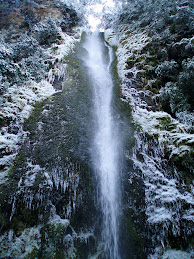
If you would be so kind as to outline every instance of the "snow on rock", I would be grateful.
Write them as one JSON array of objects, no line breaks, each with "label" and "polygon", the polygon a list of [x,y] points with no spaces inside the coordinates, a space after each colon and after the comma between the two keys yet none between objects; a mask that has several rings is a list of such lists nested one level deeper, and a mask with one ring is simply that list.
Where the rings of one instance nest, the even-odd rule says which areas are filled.
[{"label": "snow on rock", "polygon": [[118,73],[123,82],[127,82],[131,81],[125,76],[130,72],[135,73],[137,73],[137,69],[132,68],[127,70],[126,65],[127,59],[132,55],[136,55],[149,43],[150,39],[146,33],[145,31],[135,31],[131,32],[129,27],[126,25],[121,25],[118,33],[117,33],[112,30],[107,30],[105,33],[105,38],[110,45],[113,46],[117,46],[117,51],[116,53],[118,62],[117,66],[118,70]]},{"label": "snow on rock", "polygon": [[[146,154],[146,150],[144,150],[145,153],[142,152],[144,158],[144,162],[139,162],[134,156],[134,163],[143,173],[144,183],[146,188],[145,190],[146,204],[147,202],[146,213],[148,217],[148,222],[154,224],[164,222],[169,225],[170,221],[176,225],[177,221],[177,216],[179,219],[183,218],[187,220],[194,220],[194,218],[192,206],[194,206],[194,199],[193,195],[184,188],[184,185],[180,188],[178,181],[175,177],[175,179],[168,176],[162,168],[160,164],[161,163],[160,159],[156,155],[155,159],[147,155]],[[192,209],[187,210],[182,217],[180,211],[183,203],[188,205]],[[177,226],[177,232],[179,227]],[[171,206],[168,205],[171,204]]]},{"label": "snow on rock", "polygon": [[112,46],[118,46],[118,39],[117,35],[114,31],[113,29],[106,29],[104,32],[104,36],[106,41]]},{"label": "snow on rock", "polygon": [[189,259],[193,258],[193,256],[194,254],[188,253],[183,251],[172,249],[167,250],[164,254],[163,253],[162,259]]},{"label": "snow on rock", "polygon": [[63,226],[65,227],[63,228],[67,228],[70,224],[70,223],[68,219],[63,219],[58,215],[56,214],[50,219],[49,224],[55,225],[56,229],[57,227],[57,225],[61,224]]},{"label": "snow on rock", "polygon": [[80,40],[82,32],[82,28],[78,28],[74,31],[73,35],[69,35],[65,33],[61,32],[60,31],[61,40],[60,44],[53,44],[51,48],[48,49],[48,54],[52,56],[51,61],[54,66],[54,68],[50,69],[48,75],[48,79],[50,83],[53,83],[55,79],[56,78],[60,79],[66,75],[66,69],[67,65],[64,61],[64,57],[66,56],[74,50],[76,45]]},{"label": "snow on rock", "polygon": [[[41,235],[40,231],[40,227],[35,227],[31,228],[26,228],[19,237],[15,235],[13,230],[11,230],[0,237],[1,249],[1,258],[25,258],[35,250],[35,251],[39,249],[40,249],[41,243],[41,238],[40,240]],[[6,248],[9,247],[9,249]]]},{"label": "snow on rock", "polygon": [[[26,172],[22,174],[18,182],[17,189],[15,193],[14,200],[12,204],[12,210],[10,218],[10,221],[14,215],[15,211],[15,205],[17,201],[21,201],[25,204],[26,208],[32,209],[39,205],[43,203],[45,190],[46,191],[51,190],[53,187],[53,182],[51,178],[45,168],[43,168],[29,160],[25,163],[24,164]],[[37,190],[33,187],[37,185],[40,187]]]},{"label": "snow on rock", "polygon": [[0,115],[3,118],[8,118],[13,120],[17,120],[22,123],[24,122],[24,119],[28,118],[29,115],[32,109],[34,104],[37,102],[39,102],[44,99],[53,94],[55,91],[52,85],[45,80],[42,81],[38,83],[37,83],[33,81],[27,83],[23,85],[14,85],[8,89],[8,91],[4,94],[3,99],[3,103],[1,108]]},{"label": "snow on rock", "polygon": [[[192,191],[193,185],[184,183],[184,179],[180,182],[180,175],[175,168],[168,167],[169,162],[167,159],[175,161],[179,158],[179,161],[187,161],[193,153],[194,134],[189,134],[187,126],[174,119],[168,113],[154,109],[152,103],[158,96],[147,90],[136,87],[136,75],[140,70],[132,64],[130,69],[127,63],[131,56],[135,60],[141,56],[141,52],[151,40],[148,36],[145,31],[131,31],[129,27],[125,25],[120,27],[119,32],[109,31],[105,33],[105,40],[112,46],[117,46],[116,52],[118,64],[118,72],[121,79],[122,100],[130,105],[132,109],[132,115],[137,128],[135,136],[136,140],[133,157],[134,167],[141,172],[145,187],[145,196],[146,206],[145,210],[150,227],[154,233],[152,239],[158,246],[158,242],[163,248],[164,243],[167,238],[169,227],[172,231],[174,236],[179,236],[182,228],[189,235],[191,230],[189,224],[194,222],[194,199]],[[163,258],[183,258],[188,254],[180,251],[169,250],[172,252],[166,252]],[[158,258],[151,255],[150,258]],[[168,158],[163,157],[166,153]]]},{"label": "snow on rock", "polygon": [[25,137],[27,133],[22,130],[22,125],[24,120],[28,118],[36,102],[39,102],[44,99],[52,95],[55,91],[52,85],[48,81],[44,80],[38,83],[33,81],[29,82],[24,85],[19,86],[15,85],[9,88],[2,98],[2,102],[1,106],[0,115],[0,119],[11,123],[2,128],[0,134],[0,149],[3,155],[0,159],[0,164],[4,169],[4,171],[7,171],[9,166],[11,165],[17,153],[18,147],[19,149],[18,143],[20,143],[21,139]]},{"label": "snow on rock", "polygon": [[168,113],[164,112],[157,112],[149,111],[146,109],[144,109],[137,107],[134,113],[134,119],[137,124],[139,124],[142,130],[150,135],[157,137],[160,145],[164,147],[164,144],[170,153],[170,157],[177,155],[181,157],[192,152],[192,145],[194,142],[194,134],[187,133],[186,127],[171,117]]},{"label": "snow on rock", "polygon": [[59,44],[53,43],[49,49],[45,50],[48,55],[49,53],[49,62],[55,67],[49,71],[46,79],[39,82],[32,81],[28,81],[23,84],[16,84],[8,88],[7,90],[1,98],[0,113],[0,121],[3,121],[4,125],[1,129],[0,136],[0,149],[3,154],[0,159],[0,167],[2,171],[1,174],[0,182],[6,181],[6,176],[8,172],[9,167],[12,163],[18,151],[21,140],[24,139],[27,133],[23,131],[22,126],[26,118],[28,118],[36,103],[42,101],[50,96],[56,92],[53,86],[53,83],[56,77],[59,79],[65,76],[66,72],[66,65],[63,60],[65,56],[72,52],[76,45],[76,44],[80,39],[82,30],[78,28],[73,33],[71,36],[61,31],[60,30],[61,40]]},{"label": "snow on rock", "polygon": [[56,58],[60,61],[67,55],[74,50],[76,43],[79,42],[81,36],[82,30],[80,29],[78,30],[77,28],[76,34],[74,36],[66,34],[66,33],[61,32],[60,34],[62,38],[63,42],[63,43],[59,45],[55,44],[54,43],[51,49],[51,50],[56,47],[57,47],[57,49],[55,53],[55,58]]},{"label": "snow on rock", "polygon": [[155,111],[152,111],[146,100],[150,98],[153,99],[155,98],[151,92],[147,90],[136,89],[132,82],[131,78],[127,77],[128,73],[133,73],[134,79],[139,70],[135,67],[128,69],[126,67],[127,61],[130,56],[135,55],[139,56],[141,54],[141,50],[149,43],[151,39],[148,36],[145,31],[131,31],[129,26],[125,25],[122,25],[117,33],[112,30],[107,30],[105,33],[105,38],[111,46],[117,46],[117,50],[116,52],[118,63],[118,72],[120,77],[122,81],[121,90],[122,88],[123,101],[129,102],[132,108],[132,112],[135,123],[140,127],[142,131],[152,136],[157,137],[160,145],[164,147],[165,146],[170,153],[170,158],[178,155],[178,156],[182,157],[192,152],[192,145],[194,142],[194,134],[189,134],[187,131],[187,127],[171,117],[168,113]]}]

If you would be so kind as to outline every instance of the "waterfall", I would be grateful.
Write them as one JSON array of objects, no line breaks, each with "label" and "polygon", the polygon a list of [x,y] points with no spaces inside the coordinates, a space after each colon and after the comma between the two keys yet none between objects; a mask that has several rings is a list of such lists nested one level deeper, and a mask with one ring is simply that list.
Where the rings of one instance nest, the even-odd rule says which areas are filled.
[{"label": "waterfall", "polygon": [[96,32],[91,34],[87,35],[84,46],[88,53],[88,55],[85,61],[87,67],[91,82],[93,94],[93,107],[94,135],[91,147],[91,155],[93,163],[93,167],[99,184],[99,200],[103,216],[102,231],[102,239],[105,246],[105,258],[117,259],[120,258],[118,244],[118,223],[119,201],[119,174],[119,153],[118,127],[114,117],[114,113],[112,105],[113,93],[113,83],[110,72],[110,66],[112,59],[111,54],[111,49],[106,47],[99,35]]}]

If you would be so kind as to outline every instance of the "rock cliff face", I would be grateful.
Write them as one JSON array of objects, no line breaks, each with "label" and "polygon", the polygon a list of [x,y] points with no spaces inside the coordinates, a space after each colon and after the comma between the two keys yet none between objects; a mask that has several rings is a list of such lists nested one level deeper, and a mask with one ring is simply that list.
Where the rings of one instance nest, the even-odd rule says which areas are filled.
[{"label": "rock cliff face", "polygon": [[[100,232],[102,217],[97,200],[96,180],[92,171],[89,153],[89,143],[92,137],[91,129],[93,125],[91,115],[92,106],[91,91],[86,69],[81,58],[87,54],[81,45],[84,40],[83,27],[78,27],[81,23],[81,18],[74,9],[59,1],[34,1],[0,1],[0,88],[1,96],[0,125],[1,129],[0,142],[0,223],[1,227],[0,248],[0,258],[105,258]],[[123,172],[121,176],[122,188],[122,206],[120,228],[120,247],[122,258],[184,258],[191,258],[193,242],[193,140],[193,51],[194,47],[192,11],[193,6],[190,1],[178,4],[148,1],[146,5],[137,0],[127,2],[118,20],[112,22],[113,27],[105,30],[105,41],[115,50],[115,58],[112,64],[112,72],[115,85],[115,97],[114,104],[120,115],[124,143]],[[156,12],[158,7],[162,12]]]},{"label": "rock cliff face", "polygon": [[[81,118],[89,118],[89,102],[87,92],[87,81],[83,77],[84,73],[78,72],[79,68],[79,60],[74,57],[70,57],[71,62],[68,68],[71,74],[68,79],[70,81],[65,83],[62,91],[58,92],[48,99],[39,103],[24,124],[23,130],[27,133],[18,153],[2,187],[2,188],[8,191],[3,191],[1,197],[2,215],[2,231],[4,234],[1,239],[2,258],[8,256],[13,258],[23,256],[33,258],[37,257],[44,258],[75,258],[76,256],[80,258],[87,258],[89,254],[96,252],[96,246],[97,240],[94,235],[96,221],[94,221],[96,215],[94,181],[89,164],[85,157],[87,157],[86,128],[89,127],[88,123]],[[10,232],[12,235],[11,239],[9,239]],[[19,241],[19,245],[15,244]]]},{"label": "rock cliff face", "polygon": [[94,181],[89,164],[85,157],[87,152],[86,145],[87,139],[80,136],[85,136],[88,123],[80,118],[87,118],[90,110],[90,101],[87,92],[87,79],[79,64],[81,62],[76,55],[71,54],[81,35],[78,29],[75,33],[72,28],[79,20],[75,11],[63,4],[51,1],[1,1],[1,8],[2,12],[1,19],[1,47],[0,51],[1,67],[1,134],[0,138],[1,158],[1,249],[1,258],[85,258],[97,252],[98,240],[95,236],[96,229],[94,220],[97,208],[94,204],[95,200]]},{"label": "rock cliff face", "polygon": [[[142,1],[130,1],[126,4],[125,11],[120,17],[120,25],[116,25],[114,30],[107,30],[105,34],[108,42],[117,49],[118,67],[119,76],[122,80],[121,87],[122,91],[121,98],[131,106],[133,119],[136,126],[135,136],[136,142],[132,159],[137,171],[130,176],[132,188],[136,180],[135,175],[142,174],[145,194],[145,212],[148,224],[147,235],[153,245],[149,246],[147,242],[147,248],[157,258],[162,256],[161,244],[165,247],[179,249],[188,249],[192,248],[193,210],[193,143],[194,139],[193,130],[193,105],[191,100],[193,95],[193,52],[193,6],[191,2],[182,2],[164,1],[158,2],[148,1],[145,6]],[[138,209],[136,202],[131,201],[131,206]],[[167,251],[164,258],[170,258]]]},{"label": "rock cliff face", "polygon": [[63,3],[59,1],[48,1],[50,0],[41,1],[33,0],[35,1],[21,0],[15,1],[1,1],[0,5],[1,9],[0,14],[1,14],[0,23],[1,29],[9,29],[11,35],[11,39],[15,40],[19,36],[24,32],[26,32],[30,29],[32,29],[34,25],[40,22],[45,22],[49,17],[55,19],[59,19],[62,30],[66,30],[71,29],[71,27],[75,26],[79,19],[75,10],[68,7]]}]

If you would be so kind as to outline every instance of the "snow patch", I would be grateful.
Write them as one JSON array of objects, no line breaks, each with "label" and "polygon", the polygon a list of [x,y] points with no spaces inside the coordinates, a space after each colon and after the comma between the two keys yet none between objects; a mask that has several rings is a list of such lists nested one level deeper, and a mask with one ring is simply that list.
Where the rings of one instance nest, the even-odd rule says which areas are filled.
[{"label": "snow patch", "polygon": [[[145,31],[141,32],[139,31],[135,31],[131,32],[129,27],[127,25],[123,25],[120,29],[119,34],[119,40],[117,54],[118,62],[117,66],[118,70],[118,73],[123,82],[130,81],[126,76],[129,72],[135,73],[133,69],[126,69],[126,64],[127,60],[131,55],[136,54],[139,52],[149,43],[150,39],[146,33]],[[135,71],[137,72],[137,68]]]},{"label": "snow patch", "polygon": [[23,131],[22,126],[24,122],[29,116],[36,102],[39,102],[44,99],[52,95],[55,91],[52,85],[48,81],[44,80],[38,83],[33,81],[29,82],[24,85],[14,85],[8,89],[2,98],[2,101],[0,113],[0,119],[10,122],[9,126],[6,126],[1,129],[0,136],[0,149],[3,155],[0,159],[0,165],[5,168],[5,172],[11,164],[15,157],[21,141],[25,137],[27,133]]},{"label": "snow patch", "polygon": [[168,250],[163,254],[162,259],[189,259],[193,258],[194,254],[191,254],[183,251],[177,250],[172,249],[171,251],[170,249]]},{"label": "snow patch", "polygon": [[139,124],[142,130],[152,136],[156,136],[161,146],[167,145],[167,149],[171,152],[170,157],[177,155],[181,157],[192,152],[192,148],[191,146],[194,142],[194,134],[187,133],[187,128],[176,120],[171,117],[168,113],[164,112],[158,112],[148,111],[147,109],[143,109],[138,107],[137,106],[133,114],[134,119],[137,124]]},{"label": "snow patch", "polygon": [[110,46],[115,47],[113,46],[118,46],[118,39],[117,35],[114,31],[113,29],[106,29],[104,32],[104,36],[106,41],[107,41]]},{"label": "snow patch", "polygon": [[72,52],[75,47],[76,43],[80,40],[82,31],[79,27],[71,36],[67,34],[60,31],[62,41],[60,45],[54,44],[46,51],[49,56],[49,62],[54,65],[54,69],[50,69],[48,73],[48,80],[43,80],[38,83],[34,81],[29,81],[22,85],[23,84],[14,85],[8,88],[7,92],[1,97],[0,119],[5,122],[5,126],[1,128],[0,139],[0,152],[1,150],[3,155],[0,159],[0,164],[2,171],[0,178],[0,182],[2,183],[6,181],[6,177],[8,170],[12,163],[15,158],[22,140],[24,139],[27,133],[23,131],[23,127],[22,125],[29,116],[33,109],[35,104],[47,98],[56,92],[55,91],[52,85],[56,77],[59,79],[66,75],[66,65],[63,60],[65,56]]},{"label": "snow patch", "polygon": [[22,233],[20,236],[16,236],[13,231],[14,230],[11,230],[0,237],[1,249],[1,258],[25,258],[31,253],[35,250],[41,249],[40,248],[41,244],[41,240],[40,227],[34,227],[32,228],[26,228]]},{"label": "snow patch", "polygon": [[82,30],[81,28],[77,28],[73,35],[69,35],[65,33],[61,32],[60,31],[60,35],[62,39],[62,43],[58,44],[52,44],[52,46],[53,47],[49,48],[48,52],[52,57],[53,55],[53,60],[58,59],[58,61],[62,61],[65,56],[66,56],[74,50],[76,43],[78,43],[80,40],[82,32]]}]

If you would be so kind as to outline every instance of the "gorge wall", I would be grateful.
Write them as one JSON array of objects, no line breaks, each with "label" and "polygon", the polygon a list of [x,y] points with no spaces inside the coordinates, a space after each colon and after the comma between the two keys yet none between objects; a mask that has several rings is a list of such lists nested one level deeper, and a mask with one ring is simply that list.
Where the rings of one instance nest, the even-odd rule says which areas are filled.
[{"label": "gorge wall", "polygon": [[[0,225],[1,229],[0,246],[0,258],[109,258],[104,249],[104,242],[101,237],[101,227],[103,220],[103,214],[98,200],[99,190],[92,163],[90,146],[93,136],[94,120],[92,116],[93,102],[90,76],[87,67],[83,61],[89,53],[83,46],[89,29],[85,23],[84,8],[96,2],[72,2],[72,6],[63,1],[4,1],[0,0],[0,90],[1,94],[0,125],[1,129],[0,142]],[[115,118],[118,123],[122,142],[120,162],[122,169],[119,175],[121,204],[119,204],[119,242],[120,258],[193,258],[193,203],[193,90],[194,72],[193,53],[194,49],[193,28],[193,1],[149,1],[145,2],[136,0],[117,3],[118,11],[105,13],[102,19],[105,29],[99,40],[105,43],[104,57],[107,58],[107,47],[112,48],[114,53],[110,68],[114,85],[112,105],[119,115]]]}]

